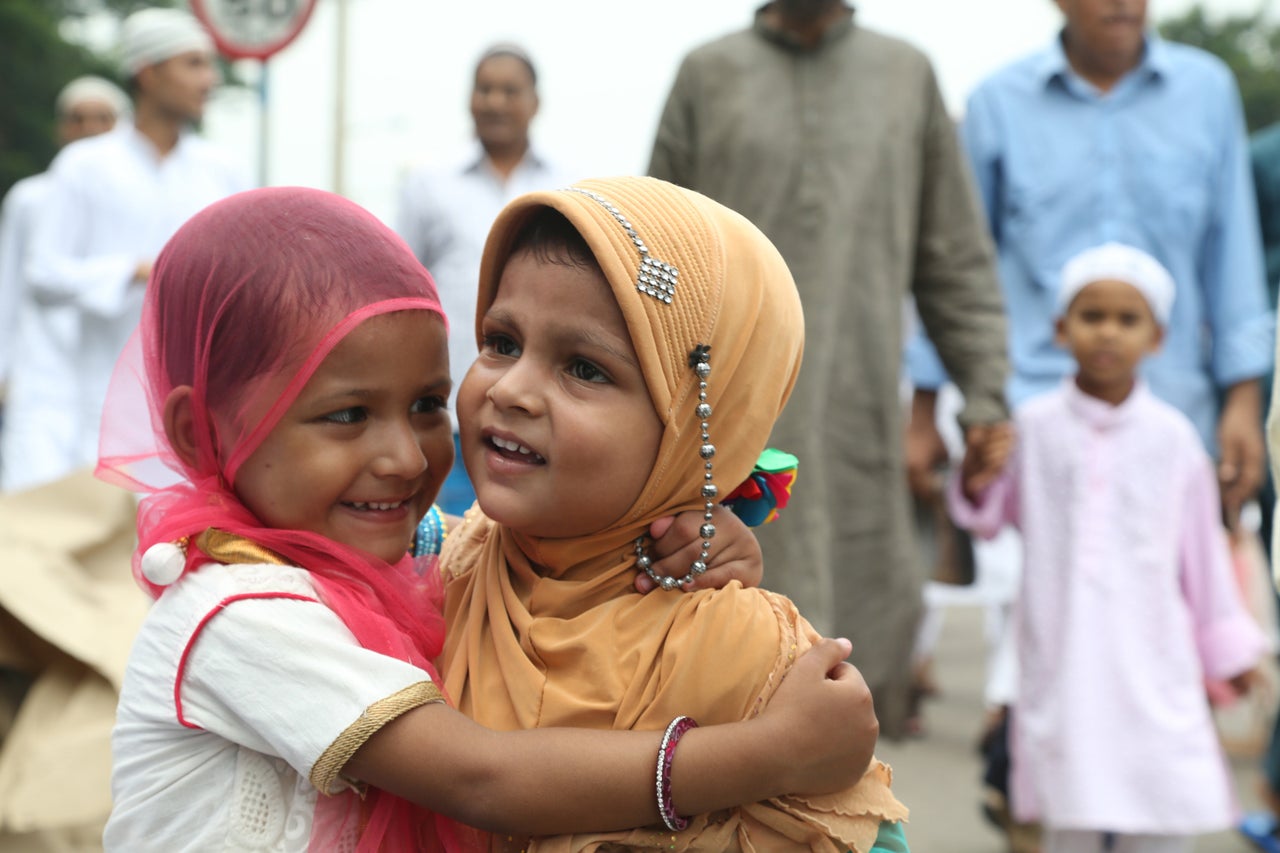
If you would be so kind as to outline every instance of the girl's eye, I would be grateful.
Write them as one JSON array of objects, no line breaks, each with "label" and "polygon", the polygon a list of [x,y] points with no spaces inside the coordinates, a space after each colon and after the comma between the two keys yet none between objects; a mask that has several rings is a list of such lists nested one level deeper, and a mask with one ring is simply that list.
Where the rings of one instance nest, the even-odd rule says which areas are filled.
[{"label": "girl's eye", "polygon": [[358,423],[366,419],[367,415],[367,410],[363,407],[352,407],[336,411],[323,416],[323,420],[340,424],[353,424]]},{"label": "girl's eye", "polygon": [[581,359],[575,359],[569,369],[570,374],[581,381],[605,383],[610,381],[608,375],[591,362]]},{"label": "girl's eye", "polygon": [[482,341],[482,348],[497,355],[516,357],[520,352],[518,345],[511,338],[506,335],[499,334],[485,335]]},{"label": "girl's eye", "polygon": [[447,398],[438,395],[419,398],[414,404],[411,410],[413,414],[429,414],[445,410],[447,406]]}]

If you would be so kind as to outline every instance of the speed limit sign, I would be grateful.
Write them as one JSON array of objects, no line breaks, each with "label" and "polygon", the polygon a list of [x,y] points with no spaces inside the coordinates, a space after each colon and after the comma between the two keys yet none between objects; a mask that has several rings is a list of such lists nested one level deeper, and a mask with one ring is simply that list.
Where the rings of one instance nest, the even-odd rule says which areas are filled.
[{"label": "speed limit sign", "polygon": [[265,60],[288,45],[300,32],[308,20],[316,4],[316,0],[191,0],[192,10],[210,32],[219,50],[223,55],[236,59],[247,58]]}]

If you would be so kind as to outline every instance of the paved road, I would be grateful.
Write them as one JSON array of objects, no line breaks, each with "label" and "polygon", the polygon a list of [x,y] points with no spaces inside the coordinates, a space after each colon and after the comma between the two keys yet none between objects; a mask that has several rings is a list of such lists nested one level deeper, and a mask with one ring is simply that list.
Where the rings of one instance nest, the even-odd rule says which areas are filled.
[{"label": "paved road", "polygon": [[[907,832],[913,853],[1006,853],[1003,838],[980,816],[980,765],[974,743],[982,721],[981,686],[983,649],[981,608],[964,605],[948,607],[935,666],[943,694],[925,706],[926,734],[923,738],[881,743],[877,754],[894,767],[894,789],[913,812]],[[1199,838],[1195,853],[1249,853],[1255,848],[1231,832]],[[1241,804],[1247,809],[1256,807],[1254,759],[1237,758],[1232,760]]]}]

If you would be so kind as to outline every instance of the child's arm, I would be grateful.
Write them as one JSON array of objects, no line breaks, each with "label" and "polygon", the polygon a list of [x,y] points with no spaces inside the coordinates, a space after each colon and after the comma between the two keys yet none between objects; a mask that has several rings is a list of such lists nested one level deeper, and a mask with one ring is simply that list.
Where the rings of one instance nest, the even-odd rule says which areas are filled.
[{"label": "child's arm", "polygon": [[[758,541],[750,527],[731,511],[718,504],[713,510],[716,533],[713,539],[707,572],[681,587],[684,592],[722,588],[734,579],[746,587],[758,587],[763,579],[763,559]],[[700,554],[702,538],[699,531],[704,521],[702,510],[691,510],[655,521],[650,528],[650,536],[654,540],[650,552],[654,559],[653,570],[661,577],[683,577]],[[644,572],[639,570],[635,582],[636,589],[643,593],[651,592],[658,585]]]},{"label": "child's arm", "polygon": [[1231,562],[1231,555],[1222,522],[1216,479],[1210,460],[1196,446],[1197,456],[1189,473],[1187,493],[1184,498],[1180,541],[1181,589],[1191,615],[1197,648],[1206,674],[1211,678],[1234,681],[1233,686],[1238,692],[1246,691],[1252,679],[1251,672],[1266,650],[1267,641],[1244,605]]},{"label": "child's arm", "polygon": [[[747,524],[725,507],[718,505],[714,509],[713,522],[716,528],[708,561],[708,571],[680,587],[685,593],[701,589],[719,589],[736,579],[746,587],[758,587],[763,577],[763,559],[758,542]],[[701,553],[701,528],[705,521],[702,511],[691,510],[655,521],[649,531],[653,542],[649,553],[654,559],[653,570],[661,577],[683,577]],[[440,512],[434,505],[418,526],[411,552],[415,556],[438,554],[448,531],[457,527],[463,520]],[[657,588],[657,584],[646,572],[638,571],[635,582],[637,591],[647,593]]]},{"label": "child's arm", "polygon": [[[449,817],[492,831],[539,835],[630,828],[659,822],[655,793],[655,768],[662,732],[613,732],[567,729],[496,732],[480,726],[446,705],[436,704],[415,708],[386,725],[359,748],[344,768],[344,775],[392,792]],[[767,707],[752,720],[693,729],[680,741],[672,772],[672,799],[681,814],[704,813],[795,792],[830,792],[853,786],[868,766],[878,732],[869,691],[857,670],[840,660],[851,650],[847,641],[825,640],[798,660]]]}]

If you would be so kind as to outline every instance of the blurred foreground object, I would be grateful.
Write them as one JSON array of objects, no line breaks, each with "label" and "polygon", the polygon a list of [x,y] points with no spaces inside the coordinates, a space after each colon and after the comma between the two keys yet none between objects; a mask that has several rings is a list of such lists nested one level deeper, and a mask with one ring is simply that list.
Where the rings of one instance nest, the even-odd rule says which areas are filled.
[{"label": "blurred foreground object", "polygon": [[135,502],[129,493],[98,481],[86,469],[36,490],[0,495],[0,849],[8,852],[101,850],[101,831],[110,810],[110,735],[127,654],[149,603],[132,578],[130,561],[135,542]]}]

